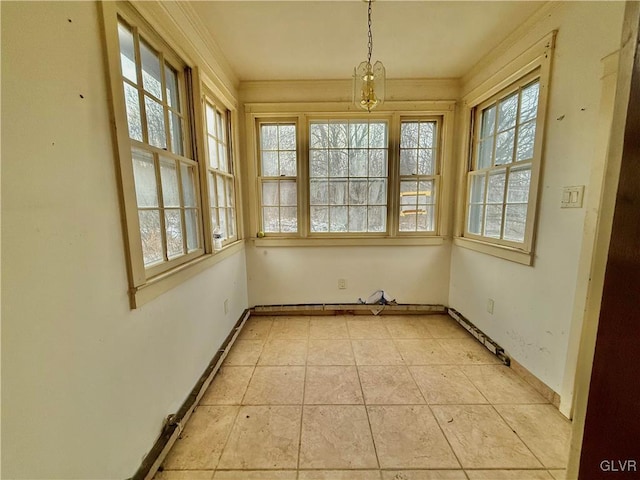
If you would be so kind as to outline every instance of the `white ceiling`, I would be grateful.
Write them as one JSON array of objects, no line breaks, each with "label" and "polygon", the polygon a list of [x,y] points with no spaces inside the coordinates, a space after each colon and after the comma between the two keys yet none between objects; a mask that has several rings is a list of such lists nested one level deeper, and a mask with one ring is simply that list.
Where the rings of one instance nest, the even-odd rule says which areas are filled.
[{"label": "white ceiling", "polygon": [[[367,47],[367,4],[362,1],[193,1],[191,5],[222,50],[237,76],[242,80],[343,79],[349,77],[357,64],[366,59]],[[373,60],[381,60],[385,65],[388,78],[453,78],[460,77],[543,4],[537,1],[508,1],[486,2],[380,0],[373,3]]]}]

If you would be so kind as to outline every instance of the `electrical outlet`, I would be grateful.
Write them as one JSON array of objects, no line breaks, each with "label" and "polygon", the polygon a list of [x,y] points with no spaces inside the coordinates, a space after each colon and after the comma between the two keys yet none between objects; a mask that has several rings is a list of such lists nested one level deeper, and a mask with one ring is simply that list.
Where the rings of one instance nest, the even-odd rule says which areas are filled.
[{"label": "electrical outlet", "polygon": [[494,308],[494,300],[489,298],[487,302],[487,311],[488,313],[493,314]]},{"label": "electrical outlet", "polygon": [[228,312],[228,299],[225,299],[224,302],[224,313],[227,314]]},{"label": "electrical outlet", "polygon": [[347,283],[346,279],[338,279],[338,289],[346,289],[347,287]]}]

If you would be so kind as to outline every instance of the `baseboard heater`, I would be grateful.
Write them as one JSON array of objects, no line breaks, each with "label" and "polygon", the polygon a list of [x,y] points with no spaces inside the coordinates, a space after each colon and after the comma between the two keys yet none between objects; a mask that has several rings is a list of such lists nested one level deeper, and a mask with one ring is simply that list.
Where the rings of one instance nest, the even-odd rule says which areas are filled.
[{"label": "baseboard heater", "polygon": [[167,454],[181,433],[183,428],[201,399],[226,357],[229,350],[251,313],[251,309],[245,309],[243,313],[230,332],[199,379],[180,409],[174,414],[167,417],[161,434],[150,451],[145,457],[141,465],[134,475],[128,480],[152,480]]},{"label": "baseboard heater", "polygon": [[474,325],[461,314],[454,309],[450,308],[447,308],[447,313],[489,350],[501,360],[506,366],[510,366],[510,357],[505,352],[503,348]]}]

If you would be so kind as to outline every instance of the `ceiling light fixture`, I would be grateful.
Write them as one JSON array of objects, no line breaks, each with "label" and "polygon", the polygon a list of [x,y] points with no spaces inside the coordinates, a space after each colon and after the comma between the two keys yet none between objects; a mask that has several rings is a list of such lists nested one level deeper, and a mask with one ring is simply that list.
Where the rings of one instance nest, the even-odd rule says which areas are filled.
[{"label": "ceiling light fixture", "polygon": [[368,0],[368,53],[367,60],[362,62],[354,69],[353,80],[353,101],[355,105],[370,112],[373,109],[382,104],[384,100],[385,80],[385,69],[383,64],[379,61],[372,65],[371,60],[373,45],[371,26],[372,0]]}]

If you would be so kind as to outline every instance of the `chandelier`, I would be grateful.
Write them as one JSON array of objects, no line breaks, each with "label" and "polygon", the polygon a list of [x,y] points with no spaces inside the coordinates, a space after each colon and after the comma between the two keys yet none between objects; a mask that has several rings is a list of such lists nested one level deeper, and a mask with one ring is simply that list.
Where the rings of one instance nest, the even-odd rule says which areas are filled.
[{"label": "chandelier", "polygon": [[367,60],[362,62],[354,68],[353,81],[353,101],[355,105],[369,112],[373,109],[382,104],[384,100],[385,78],[385,69],[383,64],[379,61],[372,65],[371,60],[373,45],[371,26],[372,0],[368,0],[368,53]]}]

